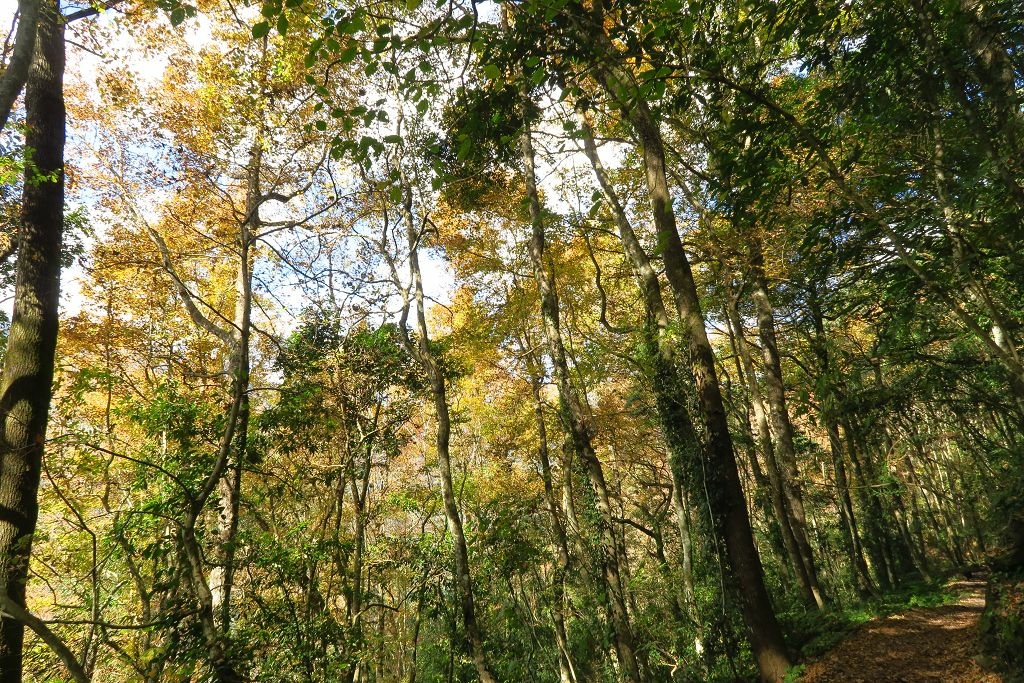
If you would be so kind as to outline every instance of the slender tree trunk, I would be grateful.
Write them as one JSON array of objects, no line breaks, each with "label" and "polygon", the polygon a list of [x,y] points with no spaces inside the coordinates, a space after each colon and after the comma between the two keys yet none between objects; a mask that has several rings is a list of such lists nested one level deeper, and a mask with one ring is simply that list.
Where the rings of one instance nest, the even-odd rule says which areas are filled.
[{"label": "slender tree trunk", "polygon": [[[913,485],[921,494],[921,499],[928,522],[935,537],[936,543],[945,554],[950,563],[956,564],[957,560],[949,538],[943,535],[943,529],[934,510],[933,499],[937,503],[938,499],[930,483],[922,481],[922,477],[911,462],[907,472],[911,476]],[[919,440],[920,436],[912,432],[911,440],[920,461],[923,471],[926,467],[927,457]]]},{"label": "slender tree trunk", "polygon": [[911,520],[911,531],[924,567],[929,571],[928,546],[924,534],[924,519],[918,501],[918,494],[922,493],[912,470],[914,465],[908,454],[906,459],[908,471],[907,476],[908,496],[910,504]]},{"label": "slender tree trunk", "polygon": [[405,186],[404,208],[409,254],[409,265],[415,302],[416,345],[410,344],[413,354],[426,372],[433,397],[437,421],[436,444],[444,510],[453,539],[455,567],[455,578],[466,635],[469,642],[471,657],[481,683],[496,683],[496,679],[490,670],[484,648],[484,639],[477,620],[467,546],[461,514],[455,497],[451,467],[450,444],[451,420],[447,397],[446,380],[430,346],[430,339],[426,321],[424,294],[418,255],[420,235],[414,224],[411,187]]},{"label": "slender tree trunk", "polygon": [[855,581],[862,593],[866,591],[873,594],[877,594],[864,554],[863,546],[861,542],[855,510],[850,492],[850,482],[847,473],[842,444],[838,426],[830,415],[824,415],[823,419],[829,439],[829,445],[838,500],[838,505],[846,533]]},{"label": "slender tree trunk", "polygon": [[365,664],[358,656],[363,642],[363,596],[366,589],[364,585],[364,558],[366,543],[366,503],[370,477],[372,470],[372,440],[365,443],[359,443],[356,447],[365,452],[363,461],[348,481],[353,502],[353,518],[351,563],[350,595],[346,605],[346,613],[350,635],[346,640],[346,647],[349,652],[349,666],[345,672],[343,680],[349,682],[362,680]]},{"label": "slender tree trunk", "polygon": [[547,260],[543,216],[536,184],[532,136],[529,125],[525,124],[520,143],[532,226],[532,236],[529,250],[540,298],[545,344],[553,365],[559,392],[561,409],[576,455],[583,464],[596,499],[602,556],[602,568],[617,656],[623,677],[632,683],[638,683],[642,679],[631,627],[620,569],[619,552],[615,535],[612,505],[602,466],[592,445],[592,425],[570,376],[560,327],[558,301],[554,273]]},{"label": "slender tree trunk", "polygon": [[588,38],[594,39],[602,55],[596,74],[611,97],[617,101],[639,140],[652,213],[666,272],[685,339],[707,440],[705,457],[711,517],[714,528],[725,544],[725,558],[739,586],[741,607],[753,654],[763,681],[782,681],[791,663],[764,581],[763,568],[754,543],[715,367],[714,355],[707,334],[695,284],[676,224],[668,188],[664,148],[657,124],[644,99],[634,95],[640,91],[631,74],[621,66],[618,51],[605,32],[603,3],[597,0],[592,5]]},{"label": "slender tree trunk", "polygon": [[544,498],[555,543],[556,565],[552,581],[553,595],[551,610],[559,661],[560,683],[576,683],[577,679],[575,667],[569,645],[565,620],[565,582],[569,570],[570,558],[565,528],[559,515],[559,510],[554,491],[543,405],[541,397],[541,380],[538,369],[539,364],[531,355],[530,383],[534,406],[534,413],[538,436],[538,459],[541,467],[544,489]]},{"label": "slender tree trunk", "polygon": [[819,584],[813,554],[806,530],[806,520],[794,442],[794,432],[786,404],[785,389],[777,340],[774,311],[769,298],[760,242],[756,236],[750,236],[751,264],[753,272],[752,297],[756,307],[759,332],[762,347],[768,403],[782,477],[783,489],[792,521],[791,526],[807,584],[815,603],[819,609],[824,608],[825,598]]},{"label": "slender tree trunk", "polygon": [[894,516],[898,524],[901,538],[919,575],[927,582],[931,581],[927,560],[920,552],[918,547],[914,542],[906,509],[900,494],[894,497],[895,503]]},{"label": "slender tree trunk", "polygon": [[238,384],[241,395],[234,437],[235,441],[225,474],[219,482],[219,512],[216,532],[218,563],[211,572],[209,580],[215,614],[220,629],[227,635],[231,627],[231,593],[234,582],[236,541],[243,471],[248,437],[250,364],[249,353],[252,298],[251,251],[252,235],[259,232],[259,208],[262,197],[260,182],[262,159],[261,141],[257,138],[252,145],[246,170],[246,214],[239,226],[238,244],[238,267],[236,272],[234,325],[230,335],[233,347],[230,351],[229,377]]},{"label": "slender tree trunk", "polygon": [[754,542],[740,482],[715,366],[713,350],[709,342],[694,280],[676,225],[667,182],[664,153],[659,132],[644,102],[640,100],[625,112],[640,140],[652,210],[669,282],[673,291],[683,333],[687,339],[689,354],[707,440],[707,479],[712,517],[718,533],[725,543],[727,561],[739,587],[741,607],[753,653],[763,681],[781,681],[791,664],[764,581],[763,569]]},{"label": "slender tree trunk", "polygon": [[618,226],[620,240],[641,290],[645,312],[645,324],[642,334],[644,347],[651,364],[651,382],[663,434],[668,447],[670,472],[672,479],[672,499],[681,545],[682,560],[681,565],[686,603],[690,618],[698,630],[698,646],[702,647],[700,619],[696,611],[693,574],[693,548],[687,492],[694,489],[702,452],[685,400],[687,386],[677,369],[674,351],[670,343],[669,324],[660,282],[648,256],[643,249],[599,158],[589,122],[582,117],[584,149]]},{"label": "slender tree trunk", "polygon": [[[745,441],[749,443],[746,459],[749,463],[756,492],[755,500],[767,526],[771,547],[776,556],[780,558],[780,567],[786,578],[794,578],[795,566],[783,536],[782,523],[788,523],[788,518],[784,518],[784,507],[775,505],[775,495],[780,502],[782,498],[780,491],[774,488],[773,479],[766,474],[760,463],[755,444],[760,443],[761,432],[756,437],[751,420],[753,396],[749,383],[756,380],[752,372],[752,365],[748,367],[741,358],[740,343],[733,314],[738,318],[738,313],[731,311],[732,305],[727,303],[724,307],[728,335],[738,382],[747,389],[748,403],[746,410],[740,411],[741,425]],[[749,352],[743,339],[742,343],[749,363]],[[809,592],[805,592],[805,599],[809,601],[811,597]],[[771,435],[766,432],[769,445]],[[767,430],[767,421],[763,425]]]},{"label": "slender tree trunk", "polygon": [[[672,500],[678,532],[680,536],[681,568],[684,592],[684,602],[689,619],[696,631],[694,648],[703,652],[704,629],[701,616],[697,611],[693,572],[693,539],[691,531],[688,491],[701,500],[697,482],[703,453],[686,402],[686,395],[693,382],[685,382],[677,367],[661,285],[649,257],[642,247],[600,160],[589,121],[581,115],[584,150],[591,164],[604,196],[616,221],[624,251],[639,285],[644,303],[645,321],[641,335],[646,357],[650,365],[651,387],[669,457],[669,468],[672,480]],[[706,521],[710,519],[709,513],[701,516]]]},{"label": "slender tree trunk", "polygon": [[891,589],[896,582],[896,576],[885,546],[887,534],[883,526],[884,517],[878,499],[878,493],[863,454],[851,428],[845,424],[841,425],[852,464],[858,499],[866,529],[865,544],[875,570],[877,580],[883,592]]},{"label": "slender tree trunk", "polygon": [[840,514],[846,534],[848,551],[855,583],[861,593],[877,594],[863,551],[845,463],[841,436],[835,414],[838,393],[833,383],[833,369],[825,332],[823,316],[816,287],[812,285],[808,291],[809,313],[813,329],[809,345],[818,360],[819,374],[817,381],[820,419],[827,432]]},{"label": "slender tree trunk", "polygon": [[801,591],[806,602],[811,603],[815,601],[813,590],[794,534],[792,517],[787,504],[782,475],[778,462],[769,424],[760,389],[758,385],[750,350],[745,337],[735,298],[727,306],[727,315],[735,345],[743,367],[755,423],[759,445],[764,456],[769,478],[771,503],[779,525],[785,550]]},{"label": "slender tree trunk", "polygon": [[[64,198],[65,109],[63,96],[64,32],[56,3],[45,2],[40,10],[35,49],[26,85],[26,148],[33,150],[33,167],[26,172],[19,230],[14,308],[4,363],[0,401],[0,534],[0,588],[17,608],[24,608],[32,541],[38,514],[37,498],[52,389],[57,336]],[[22,650],[25,625],[5,614],[0,622],[0,682],[20,683],[22,674]]]},{"label": "slender tree trunk", "polygon": [[0,74],[0,132],[5,127],[11,110],[26,83],[35,52],[40,15],[49,10],[49,3],[44,0],[18,0],[18,25],[12,50],[6,66]]}]

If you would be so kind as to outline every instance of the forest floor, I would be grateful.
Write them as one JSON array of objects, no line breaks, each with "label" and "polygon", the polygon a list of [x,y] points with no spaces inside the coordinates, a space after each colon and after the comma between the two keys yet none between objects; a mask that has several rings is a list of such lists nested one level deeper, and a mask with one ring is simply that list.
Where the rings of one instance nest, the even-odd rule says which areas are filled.
[{"label": "forest floor", "polygon": [[961,594],[955,603],[942,606],[915,608],[868,622],[830,651],[815,661],[806,664],[800,683],[999,683],[1002,679],[999,675],[983,670],[975,661],[979,653],[978,624],[984,605],[984,583],[979,581],[961,581],[948,587]]}]

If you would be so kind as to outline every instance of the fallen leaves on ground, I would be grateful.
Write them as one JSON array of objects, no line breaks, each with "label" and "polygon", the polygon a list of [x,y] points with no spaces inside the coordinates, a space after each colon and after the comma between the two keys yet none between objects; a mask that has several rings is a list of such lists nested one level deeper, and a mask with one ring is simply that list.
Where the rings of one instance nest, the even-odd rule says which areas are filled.
[{"label": "fallen leaves on ground", "polygon": [[962,598],[952,605],[914,609],[868,623],[820,659],[807,665],[800,683],[1000,683],[1002,677],[982,669],[974,660],[980,651],[978,639],[978,624],[984,605],[984,585],[979,582],[961,582],[952,587],[964,592]]}]

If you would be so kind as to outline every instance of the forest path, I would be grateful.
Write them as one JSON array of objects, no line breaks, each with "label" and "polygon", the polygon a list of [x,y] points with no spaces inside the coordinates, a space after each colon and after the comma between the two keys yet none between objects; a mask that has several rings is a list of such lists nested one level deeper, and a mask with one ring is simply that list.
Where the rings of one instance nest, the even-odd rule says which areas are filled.
[{"label": "forest path", "polygon": [[913,609],[869,622],[820,659],[807,665],[800,683],[1000,683],[1001,677],[980,668],[974,658],[979,654],[978,625],[984,605],[984,583],[979,581],[961,581],[950,587],[963,594],[955,604],[937,607]]}]

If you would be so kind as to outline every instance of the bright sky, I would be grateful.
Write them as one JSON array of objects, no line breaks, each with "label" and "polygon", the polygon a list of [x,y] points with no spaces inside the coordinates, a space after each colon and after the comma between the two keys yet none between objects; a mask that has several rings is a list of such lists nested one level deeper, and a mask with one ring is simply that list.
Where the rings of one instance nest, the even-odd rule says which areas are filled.
[{"label": "bright sky", "polygon": [[[558,127],[549,131],[552,135],[546,135],[544,129],[535,137],[539,153],[549,146],[558,160],[556,166],[550,166],[543,153],[538,159],[538,173],[541,187],[551,208],[557,211],[569,211],[578,208],[571,186],[563,182],[563,177],[581,168],[589,170],[589,166],[582,154],[571,152],[571,145],[561,152],[553,148],[558,146],[556,137],[562,131]],[[429,254],[422,254],[421,258],[424,282],[428,297],[443,304],[451,303],[456,279],[444,261]],[[102,64],[102,57],[68,44],[68,81],[89,80]],[[82,308],[81,284],[84,274],[78,265],[65,272],[62,301],[66,312],[73,315]],[[162,75],[167,60],[159,57],[143,59],[133,56],[130,67],[142,80],[155,81]],[[192,46],[201,46],[211,39],[209,25],[200,19],[189,19],[184,25],[172,30],[181,31]],[[0,26],[9,26],[17,4],[16,0],[0,0]],[[609,166],[616,166],[622,152],[611,145],[601,151]],[[109,46],[111,53],[117,53],[132,46],[123,39]],[[69,129],[69,146],[74,146],[77,132]],[[282,299],[288,301],[297,298],[282,292]],[[88,178],[81,178],[82,185],[88,185]]]}]

